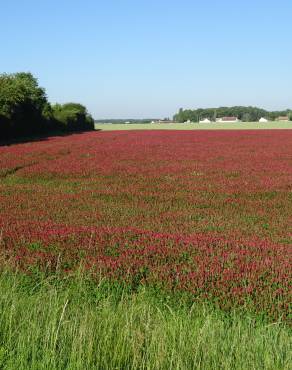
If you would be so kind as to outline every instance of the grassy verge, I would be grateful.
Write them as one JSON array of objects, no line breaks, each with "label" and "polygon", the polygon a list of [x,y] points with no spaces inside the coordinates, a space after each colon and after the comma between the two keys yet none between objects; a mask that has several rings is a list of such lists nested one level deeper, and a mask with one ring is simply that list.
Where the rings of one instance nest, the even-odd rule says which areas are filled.
[{"label": "grassy verge", "polygon": [[189,304],[182,298],[159,293],[143,286],[133,293],[128,288],[103,280],[97,283],[80,274],[66,278],[54,275],[49,277],[31,276],[5,271],[0,274],[0,310],[0,369],[157,369],[288,369],[292,361],[291,354],[291,328],[281,323],[269,323],[254,316],[232,312],[227,314],[206,305]]}]

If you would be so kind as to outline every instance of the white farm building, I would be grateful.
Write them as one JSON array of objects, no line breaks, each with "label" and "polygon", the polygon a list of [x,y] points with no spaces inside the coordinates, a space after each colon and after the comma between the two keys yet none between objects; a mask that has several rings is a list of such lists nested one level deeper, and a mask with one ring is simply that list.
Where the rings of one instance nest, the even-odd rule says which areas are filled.
[{"label": "white farm building", "polygon": [[260,124],[261,123],[265,123],[269,121],[265,118],[263,117],[259,119]]},{"label": "white farm building", "polygon": [[216,122],[223,123],[233,123],[240,122],[240,120],[236,117],[220,117],[222,118],[218,118],[217,117]]}]

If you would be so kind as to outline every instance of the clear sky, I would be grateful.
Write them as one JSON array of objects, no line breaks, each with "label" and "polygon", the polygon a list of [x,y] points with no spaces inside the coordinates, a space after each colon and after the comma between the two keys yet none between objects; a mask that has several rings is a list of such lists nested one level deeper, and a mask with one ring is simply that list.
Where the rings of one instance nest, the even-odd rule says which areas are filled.
[{"label": "clear sky", "polygon": [[172,116],[180,107],[192,108],[228,105],[255,105],[270,109],[292,108],[292,0],[102,0],[1,0],[0,9],[1,14],[0,29],[1,52],[0,57],[0,72],[31,71],[45,88],[51,102],[77,101],[86,105],[95,118],[160,117]]}]

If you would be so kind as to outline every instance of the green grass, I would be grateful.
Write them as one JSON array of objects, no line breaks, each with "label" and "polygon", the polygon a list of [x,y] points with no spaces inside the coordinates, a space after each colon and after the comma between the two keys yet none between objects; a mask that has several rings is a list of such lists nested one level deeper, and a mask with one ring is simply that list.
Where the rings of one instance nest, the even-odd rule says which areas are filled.
[{"label": "green grass", "polygon": [[23,274],[5,271],[0,274],[0,310],[0,369],[51,369],[222,369],[289,369],[292,362],[291,353],[291,328],[282,323],[270,323],[256,317],[238,312],[224,313],[210,306],[199,304],[190,304],[184,298],[155,291],[150,288],[141,287],[134,292],[125,287],[102,280],[98,283],[81,274],[66,278],[55,275],[44,277],[37,275],[27,276]]},{"label": "green grass", "polygon": [[123,130],[225,130],[264,129],[292,129],[292,122],[272,122],[264,123],[252,122],[247,123],[211,123],[209,124],[199,123],[183,124],[185,123],[166,124],[160,123],[162,124],[95,124],[95,129],[104,131]]}]

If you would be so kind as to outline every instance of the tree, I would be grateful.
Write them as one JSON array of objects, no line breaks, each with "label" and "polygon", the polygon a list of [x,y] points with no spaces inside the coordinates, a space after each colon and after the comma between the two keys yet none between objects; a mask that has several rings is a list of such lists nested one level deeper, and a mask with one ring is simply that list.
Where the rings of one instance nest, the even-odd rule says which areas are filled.
[{"label": "tree", "polygon": [[251,117],[250,113],[244,113],[241,119],[243,122],[251,122]]},{"label": "tree", "polygon": [[195,110],[186,110],[180,109],[178,113],[174,115],[174,119],[178,122],[184,122],[188,120],[194,121],[198,121],[199,119],[210,118],[215,121],[217,117],[233,116],[243,121],[256,122],[262,117],[267,117],[272,120],[279,116],[283,115],[284,116],[288,115],[291,111],[288,110],[280,112],[269,112],[263,109],[255,107],[233,106],[235,107],[228,107],[210,108],[204,109],[200,108]]},{"label": "tree", "polygon": [[43,122],[43,111],[49,104],[46,97],[45,90],[39,86],[36,77],[35,79],[31,73],[17,73],[13,74],[4,74],[0,75],[0,124],[5,126],[0,128],[1,130],[13,136],[18,135],[28,134],[41,131]]},{"label": "tree", "polygon": [[76,103],[68,103],[63,105],[57,104],[52,107],[48,101],[44,89],[38,85],[37,79],[30,73],[20,73],[11,74],[0,74],[0,134],[1,138],[29,135],[37,133],[45,133],[56,130],[77,131],[94,129],[94,120],[83,105]]},{"label": "tree", "polygon": [[57,123],[60,128],[67,131],[76,131],[89,130],[94,129],[94,121],[90,114],[87,111],[86,107],[78,103],[67,103],[62,105],[56,103],[52,108],[53,116]]}]

